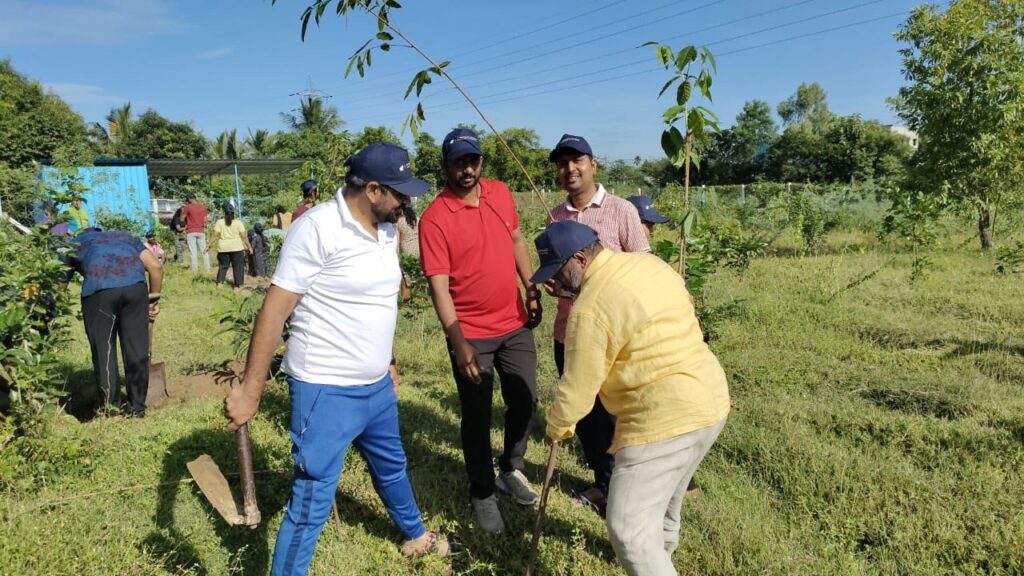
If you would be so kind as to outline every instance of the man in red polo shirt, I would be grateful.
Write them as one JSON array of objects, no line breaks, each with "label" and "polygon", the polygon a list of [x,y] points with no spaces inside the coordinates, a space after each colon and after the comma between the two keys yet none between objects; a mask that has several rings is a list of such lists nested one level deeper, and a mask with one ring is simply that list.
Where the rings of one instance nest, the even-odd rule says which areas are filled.
[{"label": "man in red polo shirt", "polygon": [[204,262],[204,270],[210,272],[210,259],[206,249],[206,241],[205,228],[208,211],[206,207],[198,201],[195,194],[190,192],[186,197],[186,203],[181,212],[181,217],[185,223],[186,239],[191,255],[191,270],[195,272],[198,268],[198,255],[202,253]]},{"label": "man in red polo shirt", "polygon": [[[445,332],[461,407],[461,439],[471,498],[480,528],[496,535],[505,527],[494,496],[495,488],[510,493],[518,504],[533,505],[539,497],[522,473],[529,428],[536,401],[536,350],[531,329],[541,322],[540,292],[530,281],[532,267],[511,193],[503,182],[480,178],[484,159],[477,136],[469,130],[456,129],[445,137],[442,147],[442,167],[448,183],[420,218],[420,248],[423,273],[428,279],[434,306]],[[498,459],[499,473],[494,475],[490,438],[494,371],[497,370],[506,407],[503,451]],[[516,281],[517,275],[527,294],[526,307]]]}]

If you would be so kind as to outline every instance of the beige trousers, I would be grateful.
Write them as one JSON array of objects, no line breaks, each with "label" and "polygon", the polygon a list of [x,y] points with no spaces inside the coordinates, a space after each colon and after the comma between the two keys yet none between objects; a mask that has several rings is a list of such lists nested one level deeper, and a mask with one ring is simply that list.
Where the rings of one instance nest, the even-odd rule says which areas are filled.
[{"label": "beige trousers", "polygon": [[687,486],[696,469],[715,441],[727,421],[723,419],[713,425],[662,441],[623,448],[615,454],[615,465],[610,483],[606,520],[612,545],[621,564],[629,576],[676,576],[677,572],[672,562],[672,555],[678,544],[681,509]]}]

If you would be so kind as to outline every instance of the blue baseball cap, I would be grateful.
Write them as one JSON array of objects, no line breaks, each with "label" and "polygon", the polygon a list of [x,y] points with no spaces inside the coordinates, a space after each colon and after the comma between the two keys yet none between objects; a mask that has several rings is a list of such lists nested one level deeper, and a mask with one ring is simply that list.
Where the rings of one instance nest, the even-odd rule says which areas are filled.
[{"label": "blue baseball cap", "polygon": [[461,128],[456,128],[446,135],[442,144],[442,154],[444,159],[449,160],[453,160],[469,154],[482,155],[479,139],[475,133],[470,130]]},{"label": "blue baseball cap", "polygon": [[530,279],[535,284],[542,284],[548,281],[575,253],[597,241],[599,236],[592,228],[574,221],[569,220],[551,223],[546,230],[535,239],[535,244],[540,261],[540,266]]},{"label": "blue baseball cap", "polygon": [[349,173],[366,181],[375,181],[396,191],[406,196],[412,197],[423,196],[430,188],[430,184],[415,177],[412,171],[407,151],[399,146],[389,143],[373,143],[368,145],[347,160],[345,164],[349,169]]},{"label": "blue baseball cap", "polygon": [[638,210],[641,221],[656,224],[668,222],[668,218],[660,214],[654,205],[652,199],[645,195],[635,195],[627,198],[627,201],[631,202]]},{"label": "blue baseball cap", "polygon": [[309,197],[313,190],[317,188],[317,182],[312,179],[306,179],[301,185],[301,190],[304,197]]},{"label": "blue baseball cap", "polygon": [[587,141],[582,137],[564,133],[559,141],[549,154],[549,160],[555,162],[560,154],[564,151],[569,150],[573,151],[593,157],[592,149]]}]

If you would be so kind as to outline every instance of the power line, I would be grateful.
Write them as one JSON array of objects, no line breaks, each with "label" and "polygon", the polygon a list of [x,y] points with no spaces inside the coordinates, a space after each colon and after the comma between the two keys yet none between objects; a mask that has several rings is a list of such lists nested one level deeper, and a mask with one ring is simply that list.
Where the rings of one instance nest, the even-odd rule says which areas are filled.
[{"label": "power line", "polygon": [[[664,72],[663,66],[656,66],[645,70],[598,79],[582,83],[525,94],[519,94],[515,96],[497,99],[492,98],[498,94],[477,99],[478,104],[486,104],[490,105],[525,99],[537,96],[560,92],[658,72]],[[858,21],[807,33],[771,41],[721,53],[718,57],[728,56],[765,47],[838,31],[909,14],[909,9],[877,17]],[[440,104],[428,109],[428,113],[438,110],[452,109],[465,103],[454,101]],[[363,119],[364,123],[397,117],[393,112]]]},{"label": "power line", "polygon": [[[731,37],[710,42],[704,45],[708,46],[730,42],[765,33],[854,10],[881,2],[885,0],[870,0],[858,4],[787,22],[748,32]],[[566,78],[552,81],[558,83],[577,79],[599,73],[645,64],[649,60],[645,58],[616,66],[601,68]],[[556,66],[538,71],[532,72],[512,78],[503,78],[475,85],[467,86],[467,90],[477,89],[481,87],[524,78],[563,68],[563,66]],[[813,0],[802,0],[802,1],[779,8],[736,20],[737,21],[747,20],[806,3]],[[668,39],[667,40],[722,27],[725,23],[694,32],[685,33]],[[526,90],[550,84],[547,82],[517,88],[520,90]],[[454,88],[446,88],[434,93],[438,96],[448,93],[454,92]],[[601,57],[610,56],[625,53],[625,51],[613,51]],[[478,98],[485,99],[499,94],[489,94]],[[354,109],[368,108],[368,106],[358,106]],[[463,75],[460,79],[467,77]]]},{"label": "power line", "polygon": [[[595,30],[608,27],[617,24],[661,10],[665,8],[678,5],[677,0],[623,19],[590,28],[586,30],[529,46],[476,61],[471,61],[468,65],[472,67],[478,67],[482,64],[489,64],[490,68],[466,74],[461,72],[458,75],[460,79],[471,77],[484,73],[497,66],[506,67],[549,56],[549,51],[503,64],[492,61],[512,55],[518,55],[524,52],[552,44],[562,43],[569,39],[582,35],[590,34]],[[576,47],[590,44],[632,31],[649,26],[651,23],[644,23],[633,27],[608,34],[572,45]],[[674,13],[664,17],[662,21],[668,20],[700,10],[727,1],[725,0],[715,0],[706,4]],[[357,104],[378,99],[371,96],[348,101]],[[423,67],[409,69],[408,73],[416,72]],[[460,70],[464,69],[465,64],[459,63]],[[398,73],[393,73],[386,76],[391,78]]]}]

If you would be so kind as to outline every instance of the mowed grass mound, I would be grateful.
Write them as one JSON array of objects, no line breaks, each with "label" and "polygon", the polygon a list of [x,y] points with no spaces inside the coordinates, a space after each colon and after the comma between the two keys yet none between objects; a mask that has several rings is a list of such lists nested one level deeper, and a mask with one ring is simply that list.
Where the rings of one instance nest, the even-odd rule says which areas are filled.
[{"label": "mowed grass mound", "polygon": [[[676,564],[682,574],[1015,574],[1024,572],[1024,371],[1020,275],[996,275],[993,257],[962,247],[934,252],[930,274],[910,283],[911,256],[853,248],[852,253],[803,258],[762,258],[743,273],[722,271],[709,283],[710,302],[730,311],[716,325],[713,346],[729,376],[735,406],[724,432],[697,474],[703,492],[687,502]],[[185,462],[206,451],[230,474],[236,470],[232,436],[225,432],[218,400],[201,400],[154,411],[143,421],[94,420],[83,425],[59,419],[29,465],[33,483],[9,483],[1,501],[0,574],[265,574],[291,481],[285,388],[272,385],[252,426],[259,499],[265,522],[256,531],[227,527],[188,480]],[[411,478],[429,527],[457,532],[468,550],[452,564],[461,574],[522,574],[525,570],[535,513],[498,496],[508,527],[503,537],[485,536],[475,529],[459,448],[458,403],[441,332],[430,309],[402,313],[395,349],[403,377],[400,412]],[[431,560],[408,562],[397,553],[397,534],[376,496],[362,461],[350,452],[338,494],[340,524],[328,521],[311,568],[314,574],[437,574],[441,564]],[[592,512],[571,507],[568,494],[589,479],[575,441],[561,449],[538,561],[539,574],[621,574],[600,519]],[[170,272],[156,357],[168,361],[171,376],[196,372],[230,359],[230,343],[209,317],[223,307],[224,292],[175,270]],[[537,330],[541,410],[550,403],[555,383],[549,334],[555,304],[547,299],[545,325]],[[526,474],[539,484],[547,456],[539,411]],[[88,352],[78,326],[78,340],[67,355],[73,371],[88,371]],[[502,402],[496,393],[492,446],[500,448]],[[832,243],[859,246],[846,237]]]}]

